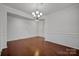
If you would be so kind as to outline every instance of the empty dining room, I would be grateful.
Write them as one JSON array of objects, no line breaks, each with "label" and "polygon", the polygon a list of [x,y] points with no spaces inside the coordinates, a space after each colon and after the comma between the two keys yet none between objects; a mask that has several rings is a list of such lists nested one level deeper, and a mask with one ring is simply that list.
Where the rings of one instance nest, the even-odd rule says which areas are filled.
[{"label": "empty dining room", "polygon": [[0,3],[0,56],[79,56],[79,3]]}]

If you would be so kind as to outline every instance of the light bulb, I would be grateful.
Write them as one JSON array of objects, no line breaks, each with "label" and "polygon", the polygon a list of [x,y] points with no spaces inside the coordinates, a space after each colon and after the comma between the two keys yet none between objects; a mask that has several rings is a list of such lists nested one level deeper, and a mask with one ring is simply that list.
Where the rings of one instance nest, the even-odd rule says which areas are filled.
[{"label": "light bulb", "polygon": [[33,13],[32,11],[32,15],[35,15],[34,11]]},{"label": "light bulb", "polygon": [[40,15],[37,16],[40,17]]},{"label": "light bulb", "polygon": [[43,14],[44,13],[40,13],[41,17]]},{"label": "light bulb", "polygon": [[36,11],[36,14],[39,14],[39,11]]},{"label": "light bulb", "polygon": [[35,13],[33,16],[34,17],[36,17]]}]

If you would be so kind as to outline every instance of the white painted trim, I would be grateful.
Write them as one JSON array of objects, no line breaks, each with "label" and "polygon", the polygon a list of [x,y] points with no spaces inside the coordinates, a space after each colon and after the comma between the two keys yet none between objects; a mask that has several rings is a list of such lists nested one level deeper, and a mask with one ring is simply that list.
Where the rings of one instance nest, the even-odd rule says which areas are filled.
[{"label": "white painted trim", "polygon": [[7,12],[18,15],[24,17],[26,17],[27,19],[27,17],[32,19],[31,15],[29,15],[26,13],[20,10],[15,9],[5,5],[1,4],[0,5],[1,5],[5,8],[6,12]]}]

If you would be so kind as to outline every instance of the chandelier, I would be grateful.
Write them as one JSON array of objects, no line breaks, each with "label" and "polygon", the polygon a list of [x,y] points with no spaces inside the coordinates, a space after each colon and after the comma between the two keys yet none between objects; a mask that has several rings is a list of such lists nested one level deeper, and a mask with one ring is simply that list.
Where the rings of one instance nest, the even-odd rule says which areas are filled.
[{"label": "chandelier", "polygon": [[36,19],[34,20],[39,20],[39,19],[43,14],[44,13],[40,12],[37,8],[36,11],[32,12],[32,16]]}]

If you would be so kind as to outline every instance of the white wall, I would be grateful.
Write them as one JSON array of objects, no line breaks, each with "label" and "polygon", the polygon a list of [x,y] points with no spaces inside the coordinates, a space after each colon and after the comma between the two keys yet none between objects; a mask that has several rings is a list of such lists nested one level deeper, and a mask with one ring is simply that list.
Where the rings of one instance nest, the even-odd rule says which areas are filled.
[{"label": "white wall", "polygon": [[7,32],[8,38],[7,36],[8,41],[19,39],[29,37],[35,36],[36,34],[36,24],[34,20],[28,20],[28,18],[24,19],[20,17],[16,16],[16,17],[10,14],[9,16],[8,14],[7,21]]},{"label": "white wall", "polygon": [[[0,50],[1,50],[7,47],[7,14],[8,12],[22,17],[27,18],[27,17],[30,18],[32,17],[23,12],[19,10],[11,8],[11,7],[6,6],[2,4],[0,4]],[[20,19],[19,23],[21,21]],[[24,35],[23,33],[22,35]],[[11,38],[10,36],[9,38]],[[18,20],[17,19],[17,21],[18,21]],[[23,25],[24,25],[24,24],[23,23]],[[15,25],[15,27],[16,27],[16,26]],[[23,27],[22,26],[22,28],[23,28]],[[22,29],[21,28],[21,30],[22,30]],[[25,29],[24,28],[24,30],[25,30]],[[33,33],[32,32],[32,34],[33,34]]]},{"label": "white wall", "polygon": [[2,48],[6,48],[7,46],[6,47],[7,37],[7,16],[6,11],[0,4],[0,51]]},{"label": "white wall", "polygon": [[[76,5],[72,6],[63,10],[57,12],[50,15],[45,18],[46,21],[45,26],[45,34],[44,34],[47,40],[58,43],[59,44],[61,44],[75,48],[78,48],[79,50],[79,43],[78,45],[79,41],[79,25],[78,27],[79,23],[79,5]],[[0,4],[0,49],[5,48],[6,48],[6,44],[7,38],[9,39],[7,40],[12,40],[20,38],[27,37],[34,35],[35,35],[36,32],[35,31],[36,23],[33,21],[28,21],[28,18],[27,20],[17,17],[13,17],[12,15],[7,17],[7,12],[9,12],[20,16],[25,17],[27,18],[28,17],[26,16],[31,17],[29,16],[23,12],[20,11],[15,9],[4,6],[1,6]],[[39,33],[41,30],[41,25],[40,28]],[[8,25],[8,29],[7,26],[7,24]],[[8,34],[8,38],[7,35],[7,33]],[[40,22],[39,25],[41,24]],[[7,23],[8,20],[8,24]]]},{"label": "white wall", "polygon": [[36,34],[39,36],[44,36],[44,24],[45,20],[43,18],[42,20],[36,21]]},{"label": "white wall", "polygon": [[45,36],[47,39],[47,40],[60,44],[68,46],[75,48],[78,48],[79,50],[79,5],[74,5],[72,6],[67,8],[60,11],[54,13],[46,17],[45,31]]},{"label": "white wall", "polygon": [[[1,50],[7,47],[7,41],[15,40],[21,38],[19,39],[24,38],[37,35],[37,31],[38,29],[36,25],[37,25],[37,23],[37,22],[28,19],[32,19],[33,18],[29,15],[28,15],[25,13],[19,10],[6,6],[2,4],[0,4],[0,50]],[[41,29],[38,30],[42,33],[41,34],[43,33],[41,31],[43,30]],[[41,24],[38,24],[38,26],[40,27],[42,26],[39,26]],[[8,12],[10,15],[7,15]],[[13,16],[14,15],[16,16]]]}]

